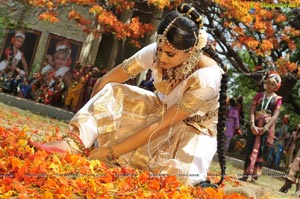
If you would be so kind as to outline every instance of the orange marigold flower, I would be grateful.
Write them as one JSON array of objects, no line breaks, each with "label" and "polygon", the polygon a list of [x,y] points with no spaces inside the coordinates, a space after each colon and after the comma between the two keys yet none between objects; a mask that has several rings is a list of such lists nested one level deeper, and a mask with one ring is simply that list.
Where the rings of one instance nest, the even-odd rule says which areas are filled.
[{"label": "orange marigold flower", "polygon": [[246,26],[250,26],[251,22],[252,24],[253,18],[251,15],[248,14],[244,16],[240,19],[242,23],[243,22]]},{"label": "orange marigold flower", "polygon": [[89,10],[90,13],[99,14],[101,14],[103,10],[103,7],[98,5],[96,5],[91,8]]},{"label": "orange marigold flower", "polygon": [[267,40],[263,40],[260,46],[260,48],[264,51],[270,51],[273,47],[273,43],[271,41]]},{"label": "orange marigold flower", "polygon": [[266,23],[262,21],[258,20],[254,23],[254,25],[253,26],[255,30],[260,31],[258,32],[264,33],[267,29]]},{"label": "orange marigold flower", "polygon": [[281,23],[286,21],[287,19],[285,15],[281,14],[277,16],[275,20],[276,23]]},{"label": "orange marigold flower", "polygon": [[160,9],[162,9],[166,7],[170,6],[170,0],[148,0],[148,4],[150,5],[152,4]]},{"label": "orange marigold flower", "polygon": [[60,21],[57,17],[57,13],[55,12],[46,12],[41,14],[37,17],[41,20],[46,21],[53,23],[59,22]]},{"label": "orange marigold flower", "polygon": [[233,31],[239,35],[244,35],[245,32],[243,28],[239,27],[233,27],[233,29],[232,27]]},{"label": "orange marigold flower", "polygon": [[68,14],[68,18],[71,19],[77,20],[80,19],[80,14],[74,10],[71,10]]},{"label": "orange marigold flower", "polygon": [[244,41],[245,45],[251,50],[255,50],[259,45],[259,43],[256,39],[252,37],[248,37],[247,40]]}]

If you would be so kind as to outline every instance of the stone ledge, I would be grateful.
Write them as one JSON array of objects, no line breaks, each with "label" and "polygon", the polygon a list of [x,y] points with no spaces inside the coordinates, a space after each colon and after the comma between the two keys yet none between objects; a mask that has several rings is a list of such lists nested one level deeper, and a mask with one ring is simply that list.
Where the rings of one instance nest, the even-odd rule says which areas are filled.
[{"label": "stone ledge", "polygon": [[43,115],[41,116],[46,116],[60,120],[64,120],[69,121],[74,115],[74,113],[55,107],[48,105],[47,105],[22,98],[3,93],[0,93],[0,101],[8,105],[16,107],[24,110],[28,110],[36,114]]}]

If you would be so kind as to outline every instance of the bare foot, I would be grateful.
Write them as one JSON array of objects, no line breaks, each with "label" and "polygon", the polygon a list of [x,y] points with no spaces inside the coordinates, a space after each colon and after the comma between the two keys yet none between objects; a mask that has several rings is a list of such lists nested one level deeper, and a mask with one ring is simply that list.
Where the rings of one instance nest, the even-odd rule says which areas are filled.
[{"label": "bare foot", "polygon": [[71,153],[71,150],[67,142],[62,140],[63,141],[50,142],[46,143],[42,143],[30,141],[29,144],[39,149],[42,149],[52,153]]}]

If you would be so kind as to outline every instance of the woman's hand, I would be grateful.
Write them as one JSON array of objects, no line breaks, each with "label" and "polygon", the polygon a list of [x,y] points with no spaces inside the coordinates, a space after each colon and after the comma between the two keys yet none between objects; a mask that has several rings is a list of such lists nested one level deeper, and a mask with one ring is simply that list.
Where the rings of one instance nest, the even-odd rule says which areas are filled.
[{"label": "woman's hand", "polygon": [[258,135],[263,135],[264,134],[264,130],[263,127],[258,127],[254,125],[252,125],[251,128],[251,130],[254,136],[255,134],[255,136]]},{"label": "woman's hand", "polygon": [[254,135],[258,135],[259,131],[259,128],[257,127],[253,124],[252,126],[251,124],[251,130],[253,134]]},{"label": "woman's hand", "polygon": [[108,148],[100,147],[102,148],[97,148],[92,150],[89,155],[89,159],[97,159],[103,161],[107,160],[107,158],[110,152]]},{"label": "woman's hand", "polygon": [[258,127],[258,134],[256,135],[262,135],[266,132],[264,128],[265,127]]}]

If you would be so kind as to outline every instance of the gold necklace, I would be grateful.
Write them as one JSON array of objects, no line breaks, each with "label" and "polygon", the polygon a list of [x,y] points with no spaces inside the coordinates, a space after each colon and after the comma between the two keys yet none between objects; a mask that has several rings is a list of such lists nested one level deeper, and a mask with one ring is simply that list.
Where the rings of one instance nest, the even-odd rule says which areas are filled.
[{"label": "gold necklace", "polygon": [[196,50],[195,52],[191,54],[189,58],[180,65],[180,66],[168,69],[164,72],[166,74],[163,74],[163,80],[166,80],[170,82],[172,87],[178,84],[182,81],[184,80],[198,69],[198,63],[201,57],[202,53],[202,51],[200,50]]},{"label": "gold necklace", "polygon": [[156,52],[154,55],[154,63],[157,67],[157,71],[161,74],[161,81],[156,81],[154,84],[157,91],[163,94],[167,95],[180,83],[184,80],[186,79],[199,68],[198,65],[199,60],[201,59],[202,51],[201,49],[196,49],[190,56],[187,60],[183,62],[180,66],[166,70],[159,66],[158,52],[157,54],[158,48]]}]

